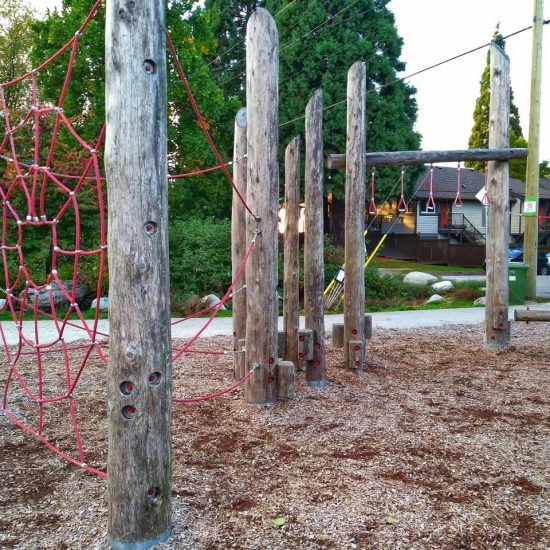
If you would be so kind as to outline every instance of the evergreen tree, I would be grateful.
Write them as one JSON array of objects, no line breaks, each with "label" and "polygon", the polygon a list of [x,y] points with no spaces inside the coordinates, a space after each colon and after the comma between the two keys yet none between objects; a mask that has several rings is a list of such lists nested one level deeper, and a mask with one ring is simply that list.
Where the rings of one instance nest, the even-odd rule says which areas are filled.
[{"label": "evergreen tree", "polygon": [[[488,148],[489,126],[490,86],[490,53],[488,52],[486,58],[486,65],[483,72],[480,83],[480,93],[476,102],[473,115],[474,123],[468,143],[469,148]],[[522,131],[518,109],[514,102],[514,97],[512,88],[510,88],[510,105],[509,138],[509,146],[513,148],[526,148],[527,144]],[[525,180],[526,168],[526,159],[518,159],[510,162],[510,176],[517,179]],[[485,167],[485,163],[481,161],[472,161],[464,163],[467,166],[473,168],[479,171],[484,171]],[[497,31],[493,36],[492,41],[505,50],[505,42],[501,34]]]},{"label": "evergreen tree", "polygon": [[[215,5],[223,16],[217,19],[216,35],[220,37],[220,54],[225,71],[217,79],[227,95],[235,94],[244,104],[245,58],[244,42],[246,21],[255,6],[265,7],[274,15],[279,29],[280,51],[280,142],[282,151],[292,136],[303,133],[303,115],[308,101],[317,88],[322,88],[325,108],[339,101],[343,103],[327,109],[324,121],[324,144],[326,153],[344,152],[345,148],[347,70],[355,61],[364,60],[367,66],[367,150],[400,150],[419,148],[420,136],[413,130],[417,109],[413,87],[396,80],[397,72],[404,70],[404,65],[399,59],[403,40],[397,34],[394,17],[387,7],[389,0],[332,0],[321,2],[314,0],[295,2],[288,0],[237,1],[227,2],[207,0],[206,6],[213,10]],[[377,181],[377,194],[379,198],[386,196],[398,177],[398,169],[379,170]],[[344,174],[340,171],[326,173],[325,190],[342,199]],[[407,174],[412,182],[413,169]]]}]

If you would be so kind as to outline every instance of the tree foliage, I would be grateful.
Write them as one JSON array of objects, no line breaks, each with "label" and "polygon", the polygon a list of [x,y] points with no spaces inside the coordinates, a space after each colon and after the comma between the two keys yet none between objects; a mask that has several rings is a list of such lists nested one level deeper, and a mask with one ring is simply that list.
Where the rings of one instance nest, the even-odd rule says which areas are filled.
[{"label": "tree foliage", "polygon": [[[216,10],[217,17],[213,19],[216,34],[220,37],[219,60],[215,56],[211,62],[224,68],[217,78],[226,95],[237,95],[244,104],[245,63],[244,42],[247,19],[254,7],[265,7],[274,15],[279,29],[280,45],[280,139],[282,150],[294,135],[303,133],[303,115],[308,101],[317,88],[322,88],[326,113],[324,119],[324,144],[326,153],[344,152],[345,148],[347,70],[355,61],[362,60],[367,64],[367,150],[398,150],[419,149],[420,137],[413,129],[417,111],[413,88],[397,79],[397,74],[406,67],[400,60],[402,41],[397,33],[394,16],[387,6],[389,0],[361,0],[354,2],[343,0],[290,2],[286,0],[241,1],[223,2],[216,0],[207,0],[206,6]],[[380,170],[377,188],[379,197],[385,196],[397,179],[398,170]],[[325,189],[343,198],[343,172],[330,172],[325,180]]]},{"label": "tree foliage", "polygon": [[[0,83],[8,82],[25,73],[30,69],[30,62],[28,54],[31,44],[31,25],[33,18],[33,12],[26,0],[4,0],[0,5],[0,51],[2,55],[2,61],[0,65]],[[6,103],[14,109],[21,107],[22,102],[29,97],[29,87],[27,82],[17,85],[4,88]]]},{"label": "tree foliage", "polygon": [[[468,144],[469,148],[488,148],[489,132],[490,83],[490,52],[488,52],[486,58],[486,65],[483,71],[480,83],[480,93],[476,101],[473,116],[474,122]],[[509,131],[509,146],[515,148],[527,148],[527,142],[524,137],[520,122],[520,118],[518,109],[514,102],[514,97],[512,88],[510,86],[510,108]],[[525,180],[526,166],[526,159],[518,159],[510,162],[510,176],[517,179]],[[485,167],[485,163],[481,161],[469,161],[464,164],[479,171],[484,171]],[[505,41],[500,33],[496,32],[491,40],[504,50],[505,48]]]},{"label": "tree foliage", "polygon": [[[209,14],[194,1],[170,0],[167,10],[167,27],[197,102],[212,135],[227,159],[231,151],[232,133],[225,130],[237,107],[235,103],[225,101],[222,92],[215,84],[203,59],[216,47]],[[70,86],[64,104],[64,111],[84,138],[92,143],[98,134],[105,118],[104,57],[104,9],[101,8],[81,37]],[[168,118],[169,164],[171,173],[191,172],[217,163],[201,131],[173,63],[168,59]],[[217,174],[186,179],[170,186],[171,218],[188,216],[195,211],[199,211],[206,215],[229,216],[231,189],[221,174]],[[52,54],[71,38],[88,13],[91,5],[90,0],[63,0],[61,10],[49,12],[44,20],[36,21],[34,25],[35,35],[31,56],[35,64]],[[42,96],[52,104],[58,100],[67,68],[68,54],[44,70],[40,80]],[[70,137],[64,134],[63,141],[69,143]]]}]

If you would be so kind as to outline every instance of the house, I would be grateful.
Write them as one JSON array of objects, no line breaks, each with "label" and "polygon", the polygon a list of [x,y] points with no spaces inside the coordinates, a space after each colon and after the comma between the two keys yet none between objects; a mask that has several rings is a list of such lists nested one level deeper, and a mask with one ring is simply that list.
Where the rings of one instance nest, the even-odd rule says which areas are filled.
[{"label": "house", "polygon": [[[387,234],[382,255],[395,258],[410,259],[426,262],[468,266],[481,266],[485,255],[485,236],[490,206],[484,205],[487,201],[485,193],[485,175],[472,169],[461,168],[459,176],[457,168],[434,166],[432,178],[428,166],[414,183],[415,194],[406,212],[397,212],[394,203],[385,204],[379,213],[381,220],[377,225],[381,235]],[[510,178],[510,242],[522,242],[524,227],[523,208],[525,196],[525,182]],[[539,239],[543,244],[550,239],[550,218],[545,218],[550,212],[550,181],[542,179],[540,183]]]}]

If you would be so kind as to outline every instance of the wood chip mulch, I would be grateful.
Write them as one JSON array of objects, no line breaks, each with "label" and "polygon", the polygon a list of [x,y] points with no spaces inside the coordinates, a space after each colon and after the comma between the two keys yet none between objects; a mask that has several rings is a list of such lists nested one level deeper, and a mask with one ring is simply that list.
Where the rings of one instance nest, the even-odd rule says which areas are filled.
[{"label": "wood chip mulch", "polygon": [[[296,400],[261,409],[244,403],[241,390],[216,400],[194,405],[176,405],[174,413],[173,537],[158,549],[480,549],[491,548],[550,549],[550,325],[514,323],[510,349],[485,350],[481,325],[417,330],[377,330],[368,345],[368,367],[361,377],[341,369],[342,353],[327,341],[328,389],[307,388],[300,372]],[[0,472],[4,483],[0,498],[0,547],[23,549],[105,549],[107,509],[105,481],[66,463],[0,415]],[[95,358],[85,371],[76,395],[77,415],[88,464],[104,470],[106,461],[106,405],[104,399],[105,367]],[[178,361],[174,367],[176,396],[202,395],[232,383],[232,355],[216,356],[193,355]],[[46,406],[45,430],[50,439],[67,452],[76,452],[66,403]],[[36,411],[20,391],[10,393],[10,410],[35,424]],[[44,363],[48,391],[59,390],[62,374],[54,353]],[[230,338],[203,339],[201,349],[231,349]],[[33,358],[20,366],[31,377],[34,366]]]}]

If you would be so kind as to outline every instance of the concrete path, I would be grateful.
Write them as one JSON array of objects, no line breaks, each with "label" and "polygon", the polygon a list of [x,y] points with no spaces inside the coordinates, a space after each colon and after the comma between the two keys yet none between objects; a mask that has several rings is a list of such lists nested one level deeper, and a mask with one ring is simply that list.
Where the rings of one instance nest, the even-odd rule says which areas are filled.
[{"label": "concrete path", "polygon": [[[372,313],[374,328],[397,329],[413,329],[458,324],[476,324],[484,321],[485,309],[481,308],[469,308],[388,312]],[[172,327],[172,338],[189,338],[193,336],[205,325],[205,318],[187,320]],[[232,318],[216,318],[202,334],[203,337],[232,334]],[[40,343],[45,344],[57,340],[58,334],[52,321],[38,321]],[[4,339],[10,346],[18,343],[19,338],[17,330],[12,322],[1,322],[0,343]],[[63,333],[66,342],[73,342],[79,340],[89,340],[86,331],[72,327],[66,327]],[[325,323],[327,332],[331,332],[333,323],[343,323],[343,314],[325,315]],[[34,342],[34,326],[32,322],[26,322],[23,326],[23,335]],[[108,334],[108,320],[100,320],[98,329],[100,333]],[[544,304],[530,304],[530,309],[550,310],[550,303]],[[511,321],[515,309],[524,310],[528,306],[512,306],[509,311]],[[282,329],[282,318],[279,318],[279,329]],[[302,327],[304,321],[301,317]]]}]

